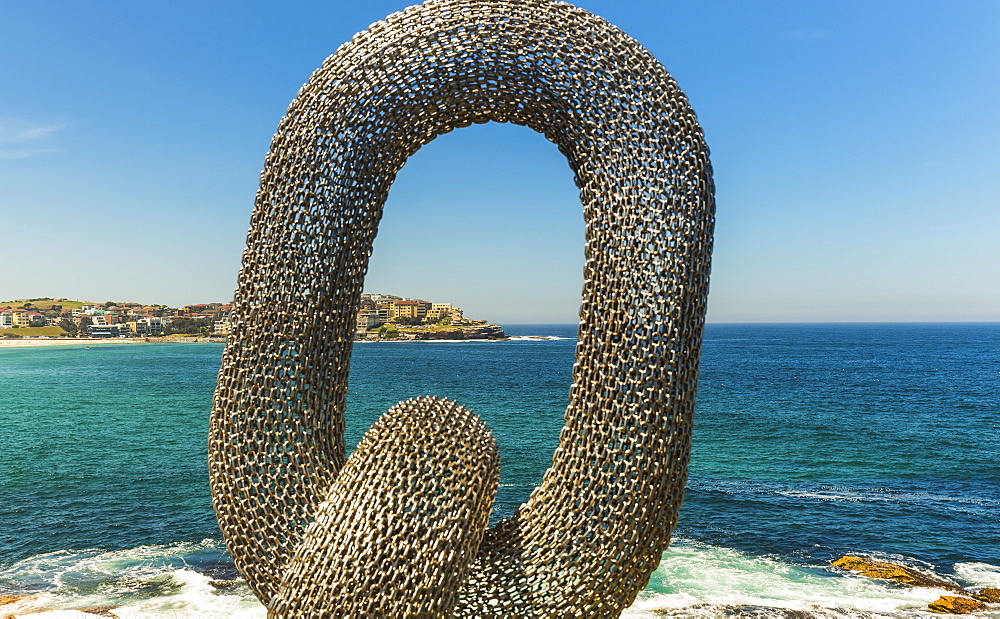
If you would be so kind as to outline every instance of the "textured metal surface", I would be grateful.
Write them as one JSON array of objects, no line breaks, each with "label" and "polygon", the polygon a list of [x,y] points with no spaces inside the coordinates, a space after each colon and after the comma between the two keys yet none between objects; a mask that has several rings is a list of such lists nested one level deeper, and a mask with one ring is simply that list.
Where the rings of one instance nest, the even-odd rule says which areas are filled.
[{"label": "textured metal surface", "polygon": [[[301,90],[279,125],[266,161],[243,261],[230,332],[214,401],[209,444],[210,479],[216,512],[232,557],[254,591],[274,616],[615,616],[633,601],[658,563],[676,522],[686,476],[709,272],[714,206],[708,148],[687,99],[657,60],[624,32],[582,9],[549,0],[432,0],[374,24],[332,55]],[[455,128],[490,121],[524,124],[554,141],[576,174],[586,225],[586,256],[579,336],[566,421],[550,470],[515,516],[485,530],[499,467],[493,438],[474,416],[447,400],[417,399],[394,407],[373,426],[349,461],[344,460],[343,417],[355,314],[384,200],[398,170],[422,145]]]}]

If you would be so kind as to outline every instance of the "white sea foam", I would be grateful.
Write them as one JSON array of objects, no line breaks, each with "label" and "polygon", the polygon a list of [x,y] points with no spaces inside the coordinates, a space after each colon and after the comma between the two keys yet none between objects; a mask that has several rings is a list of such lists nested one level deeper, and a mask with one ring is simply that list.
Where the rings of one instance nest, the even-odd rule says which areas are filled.
[{"label": "white sea foam", "polygon": [[735,550],[676,539],[665,554],[649,585],[624,616],[633,618],[666,616],[711,617],[733,612],[733,607],[747,608],[746,615],[759,617],[778,614],[783,611],[802,611],[816,617],[931,617],[926,605],[948,592],[938,589],[909,588],[853,575],[847,575],[823,568],[797,565],[770,558],[753,557]]},{"label": "white sea foam", "polygon": [[3,612],[16,616],[41,617],[92,617],[77,610],[96,606],[111,607],[118,617],[266,617],[266,612],[242,581],[214,581],[211,576],[192,570],[184,558],[203,553],[221,552],[220,543],[206,540],[200,543],[143,546],[119,551],[88,550],[52,552],[22,560],[0,571],[0,580],[29,596],[20,607],[3,608]]},{"label": "white sea foam", "polygon": [[7,617],[23,617],[30,616],[30,619],[100,619],[104,616],[85,612],[77,610],[51,610],[49,611],[35,612],[31,611],[20,614],[15,613],[4,616]]},{"label": "white sea foam", "polygon": [[116,607],[113,612],[122,619],[145,617],[182,617],[186,618],[205,617],[261,618],[266,617],[266,610],[254,597],[245,586],[235,587],[236,591],[224,593],[211,584],[211,578],[190,570],[176,570],[165,575],[178,585],[174,591],[168,594],[128,603]]},{"label": "white sea foam", "polygon": [[429,339],[425,340],[413,339],[396,339],[392,340],[357,340],[353,343],[362,344],[400,344],[419,343],[423,344],[440,343],[475,343],[505,341],[494,339]]},{"label": "white sea foam", "polygon": [[956,563],[954,566],[955,573],[963,580],[969,583],[970,586],[977,588],[993,587],[1000,588],[1000,566],[983,563],[965,562],[967,563]]},{"label": "white sea foam", "polygon": [[[647,588],[623,615],[631,618],[672,616],[711,617],[734,614],[758,617],[779,616],[788,611],[801,611],[818,618],[931,617],[926,605],[949,591],[906,587],[819,566],[807,566],[765,557],[755,557],[736,550],[675,538]],[[242,580],[218,581],[185,565],[185,557],[201,552],[221,551],[219,543],[207,540],[203,543],[148,546],[111,552],[93,550],[56,552],[32,557],[0,571],[0,580],[25,586],[25,590],[43,591],[22,608],[3,607],[5,613],[39,619],[94,619],[76,609],[108,605],[119,618],[166,617],[181,619],[234,617],[247,619],[266,617],[266,612]],[[973,587],[1000,586],[1000,566],[983,563],[956,563],[956,576]]]},{"label": "white sea foam", "polygon": [[959,510],[964,509],[955,505],[992,508],[1000,506],[1000,502],[978,497],[958,496],[925,492],[902,491],[886,488],[819,486],[810,489],[790,488],[785,484],[762,482],[752,484],[742,481],[714,481],[706,483],[695,480],[691,485],[696,488],[702,488],[731,493],[744,493],[756,491],[762,494],[774,494],[794,498],[836,502],[889,503],[938,503]]},{"label": "white sea foam", "polygon": [[[779,495],[797,498],[813,499],[831,501],[861,501],[866,499],[856,494],[801,491],[793,490],[791,491],[776,491],[775,493]],[[886,497],[878,498],[867,498],[867,500],[877,500],[888,501],[892,499]]]},{"label": "white sea foam", "polygon": [[110,577],[140,579],[162,573],[166,569],[186,566],[184,556],[201,551],[218,550],[219,544],[210,540],[199,543],[188,543],[165,545],[146,545],[124,550],[108,551],[97,549],[69,550],[59,551],[33,556],[13,564],[0,572],[0,578],[7,582],[17,584],[29,589],[72,587],[77,588],[84,587],[89,583],[101,582]]},{"label": "white sea foam", "polygon": [[565,341],[573,339],[573,338],[554,336],[528,335],[526,336],[510,336],[508,341]]}]

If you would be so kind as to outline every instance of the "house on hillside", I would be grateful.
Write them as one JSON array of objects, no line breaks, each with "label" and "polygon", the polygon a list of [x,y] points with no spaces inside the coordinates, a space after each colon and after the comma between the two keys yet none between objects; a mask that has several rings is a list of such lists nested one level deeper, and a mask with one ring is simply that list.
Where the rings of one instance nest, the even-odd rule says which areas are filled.
[{"label": "house on hillside", "polygon": [[28,310],[17,308],[7,308],[0,309],[0,328],[21,328],[31,326],[31,319]]},{"label": "house on hillside", "polygon": [[375,311],[362,309],[357,313],[356,322],[356,335],[363,336],[367,334],[368,330],[380,326],[383,322]]}]

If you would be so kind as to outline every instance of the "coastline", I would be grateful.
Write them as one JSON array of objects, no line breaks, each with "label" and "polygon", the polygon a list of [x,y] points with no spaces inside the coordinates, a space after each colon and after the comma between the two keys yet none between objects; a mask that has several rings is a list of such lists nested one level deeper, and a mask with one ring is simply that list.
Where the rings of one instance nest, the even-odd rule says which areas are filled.
[{"label": "coastline", "polygon": [[13,348],[51,346],[67,346],[71,345],[86,346],[109,344],[153,344],[176,343],[225,343],[225,338],[189,337],[171,337],[169,338],[22,338],[0,339],[0,348]]},{"label": "coastline", "polygon": [[[151,338],[25,338],[0,338],[0,348],[16,348],[62,346],[89,346],[115,344],[157,344],[180,343],[226,343],[226,339],[219,337],[183,337]],[[409,343],[413,342],[432,343],[473,343],[515,341],[546,341],[565,338],[549,336],[512,336],[503,338],[449,339],[416,339],[406,338],[375,340],[354,340],[354,343],[368,344],[387,343]]]}]

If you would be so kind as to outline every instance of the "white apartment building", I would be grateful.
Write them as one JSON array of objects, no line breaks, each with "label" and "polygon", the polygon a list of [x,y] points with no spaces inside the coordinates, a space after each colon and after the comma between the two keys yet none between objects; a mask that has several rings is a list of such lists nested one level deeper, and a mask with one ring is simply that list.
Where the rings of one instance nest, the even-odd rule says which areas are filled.
[{"label": "white apartment building", "polygon": [[27,327],[31,325],[31,319],[27,310],[21,309],[9,308],[0,312],[0,328],[14,328]]}]

